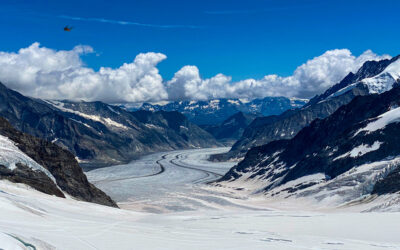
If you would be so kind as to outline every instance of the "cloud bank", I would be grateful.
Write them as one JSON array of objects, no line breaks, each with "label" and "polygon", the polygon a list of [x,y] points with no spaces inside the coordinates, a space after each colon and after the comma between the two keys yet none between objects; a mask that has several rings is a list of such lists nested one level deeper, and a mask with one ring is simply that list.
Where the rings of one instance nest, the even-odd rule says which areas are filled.
[{"label": "cloud bank", "polygon": [[68,51],[51,49],[43,47],[38,43],[34,43],[28,47],[21,49],[17,52],[0,52],[0,81],[9,87],[29,96],[48,99],[64,99],[94,101],[98,100],[110,103],[121,102],[140,102],[170,100],[204,100],[216,98],[246,98],[251,99],[269,96],[279,96],[308,98],[320,93],[339,81],[350,72],[355,72],[367,60],[378,60],[391,57],[387,55],[380,56],[368,50],[359,56],[355,56],[347,49],[331,50],[300,65],[291,76],[283,77],[276,75],[267,75],[261,79],[248,79],[232,83],[231,77],[222,74],[206,79],[201,78],[199,70],[196,66],[185,66],[175,73],[171,80],[163,80],[156,65],[167,58],[164,54],[151,52],[138,54],[132,62],[124,64],[118,68],[101,67],[98,72],[84,65],[81,58],[82,54],[93,53],[93,49],[89,46],[77,46]]},{"label": "cloud bank", "polygon": [[97,72],[92,69],[85,66],[80,57],[82,54],[94,52],[92,48],[88,46],[77,46],[69,51],[58,51],[38,46],[40,43],[35,43],[28,47],[21,49],[16,53],[0,52],[0,81],[9,87],[21,92],[26,95],[40,98],[55,99],[88,100],[88,101],[99,100],[107,102],[130,102],[167,99],[168,95],[163,84],[163,80],[156,66],[156,65],[167,57],[160,53],[145,53],[137,55],[133,62],[129,63],[125,63],[120,67],[116,69],[112,69],[107,67],[101,67]]}]

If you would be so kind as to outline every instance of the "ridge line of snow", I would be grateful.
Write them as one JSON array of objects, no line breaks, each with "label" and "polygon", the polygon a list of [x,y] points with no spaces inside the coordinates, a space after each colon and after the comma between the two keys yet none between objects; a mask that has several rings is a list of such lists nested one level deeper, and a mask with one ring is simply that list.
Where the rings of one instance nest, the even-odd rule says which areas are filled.
[{"label": "ridge line of snow", "polygon": [[392,123],[395,123],[400,122],[400,107],[396,107],[376,117],[377,119],[369,123],[363,128],[359,129],[354,135],[355,136],[359,134],[361,132],[366,130],[367,134],[384,128],[388,125]]},{"label": "ridge line of snow", "polygon": [[58,109],[64,112],[71,113],[78,115],[84,118],[89,119],[94,121],[99,122],[107,126],[112,126],[128,130],[128,127],[111,119],[112,118],[105,118],[95,115],[91,115],[80,112],[75,110],[69,109],[64,107],[64,103],[55,101],[44,100],[44,101]]},{"label": "ridge line of snow", "polygon": [[333,161],[340,160],[338,159],[349,157],[349,156],[353,158],[359,157],[367,153],[378,150],[383,143],[384,142],[375,141],[372,145],[362,144],[354,148],[349,152],[343,154],[333,159]]}]

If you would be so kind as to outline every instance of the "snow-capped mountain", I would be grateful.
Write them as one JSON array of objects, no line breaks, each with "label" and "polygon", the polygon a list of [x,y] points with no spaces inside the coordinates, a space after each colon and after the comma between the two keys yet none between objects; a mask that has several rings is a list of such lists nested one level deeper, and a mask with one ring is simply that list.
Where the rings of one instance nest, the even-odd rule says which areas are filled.
[{"label": "snow-capped mountain", "polygon": [[331,95],[338,95],[349,90],[350,89],[355,87],[360,84],[364,85],[368,87],[369,93],[373,94],[374,93],[382,93],[391,89],[394,85],[399,84],[400,74],[400,60],[396,60],[400,57],[397,57],[389,61],[392,62],[380,73],[372,77],[365,78],[342,89]]},{"label": "snow-capped mountain", "polygon": [[[309,100],[302,99],[279,97],[267,97],[262,99],[247,100],[241,99],[216,99],[205,101],[185,101],[173,102],[161,105],[162,104],[156,104],[144,103],[139,109],[153,111],[157,111],[161,110],[166,111],[177,111],[183,114],[191,121],[199,125],[216,125],[221,123],[233,115],[239,112],[247,113],[260,116],[275,115],[280,114],[287,110],[301,107]],[[137,108],[130,108],[132,109],[137,109]]]},{"label": "snow-capped mountain", "polygon": [[338,205],[361,199],[371,199],[377,195],[385,195],[400,192],[400,87],[396,87],[385,93],[356,97],[348,104],[343,106],[324,120],[316,119],[308,126],[304,128],[293,138],[289,140],[278,140],[259,147],[252,148],[246,155],[243,161],[233,168],[220,180],[220,184],[237,188],[243,188],[255,193],[260,192],[272,197],[310,197],[323,202],[331,202]]},{"label": "snow-capped mountain", "polygon": [[118,107],[99,102],[89,102],[49,101],[30,98],[9,89],[0,83],[0,115],[8,120],[15,128],[32,135],[51,141],[69,150],[78,157],[82,166],[95,164],[96,166],[103,165],[116,164],[129,161],[142,154],[152,152],[186,148],[207,147],[218,145],[215,139],[208,133],[189,121],[181,114],[177,112],[167,112],[163,111],[155,112],[142,111],[130,112]]},{"label": "snow-capped mountain", "polygon": [[52,195],[64,198],[68,195],[80,200],[116,207],[116,203],[103,192],[90,183],[88,181],[85,175],[72,154],[68,151],[48,141],[42,140],[16,130],[5,119],[0,117],[0,180],[6,180],[16,183],[23,183],[41,192]]},{"label": "snow-capped mountain", "polygon": [[333,97],[338,96],[353,88],[363,85],[367,87],[370,93],[381,93],[390,89],[393,85],[399,78],[400,66],[399,55],[391,59],[387,59],[379,61],[367,61],[355,74],[351,72],[340,82],[334,85],[322,94],[316,96],[309,101],[305,106],[306,107]]},{"label": "snow-capped mountain", "polygon": [[316,118],[322,119],[333,113],[341,106],[350,102],[355,96],[364,95],[372,93],[381,93],[391,88],[398,83],[400,71],[400,55],[391,59],[387,59],[379,61],[366,61],[363,65],[356,73],[349,73],[342,81],[328,89],[326,92],[313,98],[301,109],[287,111],[277,116],[269,116],[256,118],[245,130],[242,137],[233,145],[231,151],[226,154],[214,156],[214,159],[224,160],[232,158],[242,158],[251,147],[262,145],[275,140],[286,139],[292,138],[303,128],[308,125]]}]

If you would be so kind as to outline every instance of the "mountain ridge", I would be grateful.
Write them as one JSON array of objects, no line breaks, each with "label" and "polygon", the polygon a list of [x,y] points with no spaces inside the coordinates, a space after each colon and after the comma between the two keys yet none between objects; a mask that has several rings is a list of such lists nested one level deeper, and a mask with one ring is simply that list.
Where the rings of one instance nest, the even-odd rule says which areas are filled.
[{"label": "mountain ridge", "polygon": [[[400,88],[395,86],[392,90],[383,93],[355,97],[350,103],[339,108],[331,115],[324,119],[316,119],[308,126],[304,128],[292,139],[273,141],[262,146],[252,148],[241,162],[233,168],[223,177],[218,181],[222,185],[240,187],[241,185],[255,193],[260,192],[272,197],[278,196],[285,197],[312,197],[320,201],[327,199],[333,195],[339,195],[341,202],[349,202],[364,195],[385,194],[400,192],[400,179],[396,179],[400,168],[400,148],[398,142],[400,138],[398,132],[400,128]],[[346,186],[350,186],[353,189],[346,192]],[[253,183],[253,187],[246,185],[246,183]]]},{"label": "mountain ridge", "polygon": [[140,106],[135,108],[130,108],[133,110],[142,109],[152,111],[157,111],[161,110],[168,111],[177,111],[182,113],[191,121],[199,125],[216,125],[221,123],[236,113],[241,112],[256,115],[265,115],[280,114],[286,110],[301,107],[309,100],[295,98],[277,97],[266,97],[261,99],[248,100],[236,98],[227,98],[213,99],[206,101],[181,101],[171,102],[163,105],[157,104],[144,103]]},{"label": "mountain ridge", "polygon": [[[19,156],[14,158],[13,155],[2,155],[2,161],[11,157],[11,160],[16,161],[15,167],[0,165],[0,179],[6,179],[13,182],[26,184],[44,193],[60,197],[65,198],[64,192],[69,195],[79,200],[96,203],[113,207],[117,207],[116,203],[107,195],[88,181],[83,171],[76,160],[74,155],[58,146],[52,143],[21,132],[12,127],[10,123],[5,119],[0,116],[0,135],[7,138],[22,152],[29,157],[35,162],[28,163]],[[46,171],[48,176],[44,175],[42,170],[34,169],[28,166],[32,164],[39,164]],[[7,151],[12,150],[7,145]]]},{"label": "mountain ridge", "polygon": [[[341,81],[330,88],[322,94],[313,98],[301,108],[293,110],[289,110],[277,116],[270,116],[257,118],[250,124],[244,132],[242,137],[234,144],[229,152],[221,155],[216,155],[211,157],[212,160],[224,161],[225,160],[242,158],[249,149],[254,146],[259,146],[270,142],[276,140],[293,138],[301,129],[309,124],[316,118],[322,119],[330,115],[340,107],[350,102],[355,96],[371,94],[371,86],[362,82],[364,80],[369,80],[371,77],[378,76],[387,68],[396,63],[400,63],[399,56],[390,59],[386,59],[379,61],[366,61],[356,74],[350,73]],[[389,79],[394,85],[398,79],[393,80]]]},{"label": "mountain ridge", "polygon": [[[9,89],[4,85],[0,83],[0,115],[6,118],[16,128],[27,133],[53,142],[70,151],[78,157],[81,165],[88,168],[125,163],[143,154],[158,151],[163,151],[177,149],[216,146],[220,144],[209,134],[196,125],[191,123],[182,115],[175,113],[151,113],[152,118],[149,123],[141,123],[135,114],[114,106],[99,102],[50,101],[26,97],[15,91]],[[171,115],[180,121],[179,130],[169,127],[168,120],[171,120]]]}]

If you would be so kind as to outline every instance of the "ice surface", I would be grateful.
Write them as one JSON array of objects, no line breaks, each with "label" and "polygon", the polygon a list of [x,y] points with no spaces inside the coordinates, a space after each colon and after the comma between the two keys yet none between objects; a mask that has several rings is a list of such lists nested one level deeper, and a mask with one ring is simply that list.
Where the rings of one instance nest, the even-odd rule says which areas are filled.
[{"label": "ice surface", "polygon": [[[304,211],[309,208],[304,200],[278,199],[273,203],[265,197],[241,197],[239,191],[204,185],[208,181],[213,180],[228,170],[232,163],[211,163],[205,160],[208,154],[226,151],[228,149],[202,149],[175,151],[149,155],[129,164],[95,170],[87,173],[97,186],[103,186],[122,200],[130,199],[130,206],[124,206],[125,202],[119,203],[124,208],[146,211],[143,207],[152,207],[158,209],[158,213],[140,212],[109,207],[46,195],[21,184],[0,181],[0,249],[26,249],[30,246],[41,249],[201,249],[354,249],[400,249],[399,229],[400,213],[367,213],[351,212],[352,209]],[[383,168],[377,164],[363,165],[346,177],[375,176],[374,169]],[[313,181],[323,179],[322,174],[305,177],[303,181]],[[379,204],[394,201],[389,197],[380,197]],[[373,209],[374,204],[367,203],[362,209]],[[191,209],[185,212],[185,205]],[[161,165],[165,168],[161,173]]]},{"label": "ice surface", "polygon": [[237,211],[233,210],[217,211],[210,210],[167,214],[157,214],[141,213],[59,198],[46,195],[21,185],[0,181],[0,206],[3,210],[0,214],[0,249],[26,249],[26,245],[34,246],[38,249],[176,249],[313,249],[399,249],[398,225],[400,221],[400,213],[352,213],[314,212],[267,210],[260,211],[248,210]]},{"label": "ice surface", "polygon": [[225,199],[213,191],[208,190],[205,183],[219,179],[224,174],[235,164],[234,162],[222,163],[217,163],[206,161],[207,157],[211,154],[226,152],[230,148],[219,148],[215,149],[206,149],[184,150],[161,153],[157,153],[145,156],[128,164],[94,170],[86,173],[89,180],[112,197],[115,200],[125,207],[133,207],[142,211],[161,213],[166,212],[189,211],[208,208],[215,209],[230,202]]}]

